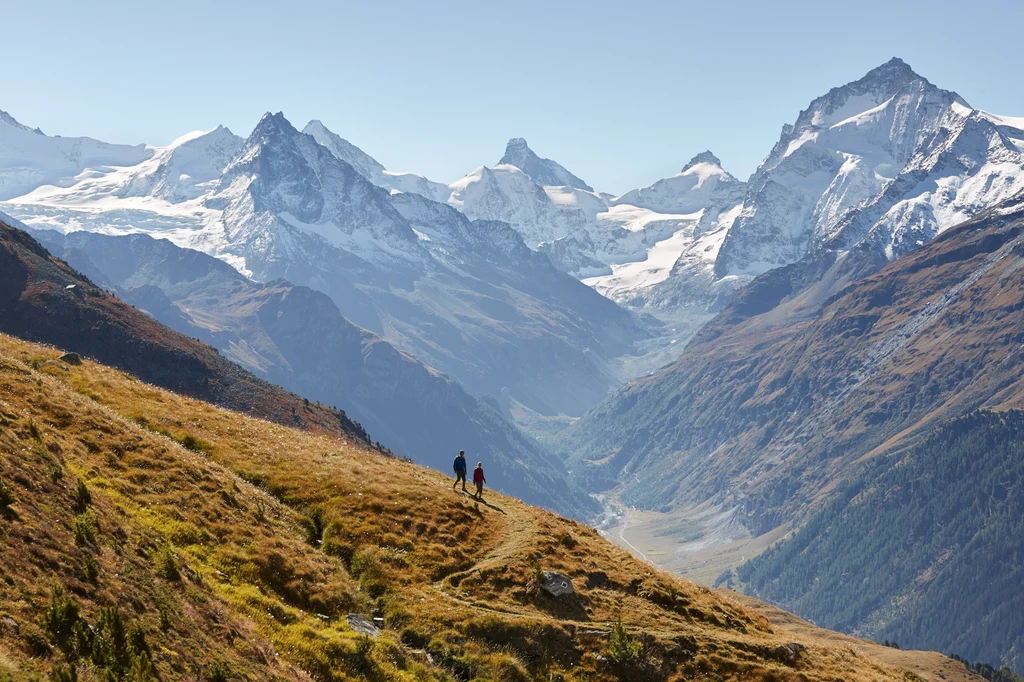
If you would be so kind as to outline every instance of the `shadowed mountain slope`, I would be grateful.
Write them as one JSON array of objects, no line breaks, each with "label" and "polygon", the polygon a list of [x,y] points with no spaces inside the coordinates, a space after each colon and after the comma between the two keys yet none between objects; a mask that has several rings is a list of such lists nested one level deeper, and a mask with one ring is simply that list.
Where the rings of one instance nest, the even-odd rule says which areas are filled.
[{"label": "shadowed mountain slope", "polygon": [[463,449],[474,462],[483,458],[491,467],[492,486],[536,504],[581,518],[595,514],[599,505],[582,491],[568,484],[562,463],[526,438],[493,405],[468,394],[457,382],[417,361],[372,333],[350,324],[327,295],[280,279],[266,284],[250,281],[219,259],[144,235],[112,236],[81,232],[66,235],[53,231],[36,231],[37,237],[56,253],[129,302],[182,333],[202,339],[259,376],[315,400],[343,408],[390,449],[419,463],[448,473],[454,454]]},{"label": "shadowed mountain slope", "polygon": [[51,254],[27,233],[0,220],[0,331],[34,341],[47,343],[126,370],[144,381],[276,422],[365,439],[365,431],[342,412],[317,405],[258,378],[217,353],[212,347],[170,329],[100,288]]},{"label": "shadowed mountain slope", "polygon": [[[695,337],[678,361],[653,376],[634,382],[594,410],[571,429],[564,441],[570,455],[593,479],[608,487],[620,484],[627,501],[654,508],[712,500],[740,510],[755,534],[798,519],[819,495],[854,472],[862,458],[910,443],[942,422],[981,407],[1004,408],[1024,405],[1024,277],[1024,198],[1019,197],[990,210],[846,289],[817,307],[795,288],[790,271],[772,271],[758,278],[726,310]],[[802,305],[802,315],[789,314]]]}]

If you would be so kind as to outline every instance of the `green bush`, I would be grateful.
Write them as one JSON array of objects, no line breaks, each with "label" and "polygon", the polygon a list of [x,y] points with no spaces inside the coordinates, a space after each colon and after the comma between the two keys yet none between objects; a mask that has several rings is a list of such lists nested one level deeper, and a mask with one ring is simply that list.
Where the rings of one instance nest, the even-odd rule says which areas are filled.
[{"label": "green bush", "polygon": [[363,545],[352,555],[350,571],[352,575],[358,579],[361,587],[370,597],[375,599],[385,594],[389,586],[389,574],[385,565],[386,557],[384,550],[374,545]]},{"label": "green bush", "polygon": [[73,508],[76,513],[84,513],[92,501],[91,493],[85,483],[81,479],[77,479],[75,490],[73,494]]},{"label": "green bush", "polygon": [[156,668],[152,661],[151,656],[148,652],[143,652],[135,656],[126,677],[126,682],[159,682],[159,677]]},{"label": "green bush", "polygon": [[170,549],[166,548],[158,553],[155,560],[155,571],[158,576],[170,582],[179,582],[181,577],[177,562],[173,554]]},{"label": "green bush", "polygon": [[400,638],[402,643],[410,647],[417,649],[425,649],[429,643],[431,637],[423,634],[414,628],[410,627],[406,627],[401,632]]},{"label": "green bush", "polygon": [[95,544],[99,526],[98,522],[90,510],[78,515],[74,520],[72,529],[75,541],[79,546],[91,545]]},{"label": "green bush", "polygon": [[620,619],[613,625],[608,644],[602,654],[611,662],[616,664],[633,663],[641,660],[643,655],[643,647],[627,631]]},{"label": "green bush", "polygon": [[79,604],[71,597],[65,595],[62,587],[53,587],[50,602],[42,616],[41,626],[51,641],[67,654],[75,649],[75,626],[81,622]]},{"label": "green bush", "polygon": [[229,682],[232,677],[230,669],[227,664],[221,661],[213,661],[206,669],[203,676],[205,682]]},{"label": "green bush", "polygon": [[82,562],[82,577],[85,582],[96,584],[99,576],[99,565],[91,555],[86,554]]},{"label": "green bush", "polygon": [[313,509],[308,516],[302,518],[301,523],[306,537],[306,541],[313,547],[320,547],[323,543],[326,524],[322,510],[318,509]]},{"label": "green bush", "polygon": [[185,448],[192,451],[208,454],[212,453],[213,445],[205,441],[190,434],[187,434],[182,437],[173,439]]},{"label": "green bush", "polygon": [[0,480],[0,510],[5,510],[15,502],[14,492],[10,486],[5,483],[1,478]]},{"label": "green bush", "polygon": [[49,682],[78,682],[77,668],[74,664],[66,665],[58,664],[51,668],[48,677]]}]

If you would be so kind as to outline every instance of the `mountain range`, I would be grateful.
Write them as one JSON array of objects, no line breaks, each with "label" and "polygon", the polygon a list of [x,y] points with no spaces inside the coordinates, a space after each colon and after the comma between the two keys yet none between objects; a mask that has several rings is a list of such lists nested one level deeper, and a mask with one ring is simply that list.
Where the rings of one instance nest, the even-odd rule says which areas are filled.
[{"label": "mountain range", "polygon": [[[709,149],[694,156],[679,173],[617,196],[596,190],[579,176],[514,137],[496,164],[480,166],[450,184],[390,170],[316,119],[299,131],[281,114],[266,114],[245,139],[223,128],[187,135],[164,147],[110,145],[85,138],[51,137],[0,114],[0,198],[3,208],[82,272],[175,329],[202,339],[259,376],[316,399],[340,405],[401,453],[441,468],[456,439],[493,453],[533,499],[584,516],[596,508],[583,490],[668,521],[648,535],[668,538],[680,552],[718,550],[724,577],[830,623],[871,636],[903,624],[923,647],[965,643],[965,655],[993,655],[1019,666],[1010,639],[991,649],[955,637],[934,610],[892,610],[881,603],[920,603],[926,588],[907,595],[877,586],[854,617],[829,611],[808,585],[831,577],[826,560],[786,574],[798,547],[822,547],[820,539],[797,529],[834,526],[842,489],[897,486],[883,463],[903,454],[916,464],[954,421],[1020,407],[1020,230],[1024,220],[1024,120],[978,110],[894,59],[815,99],[787,125],[750,179],[733,177]],[[918,554],[919,576],[941,575],[938,563],[958,550],[929,545]],[[737,567],[757,552],[797,531],[759,562]]]}]

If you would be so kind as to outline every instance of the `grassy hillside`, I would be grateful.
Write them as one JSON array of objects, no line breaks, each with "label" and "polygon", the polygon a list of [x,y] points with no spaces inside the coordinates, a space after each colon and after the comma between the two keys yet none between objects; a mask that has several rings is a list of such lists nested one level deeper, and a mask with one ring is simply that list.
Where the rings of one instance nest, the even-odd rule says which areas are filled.
[{"label": "grassy hillside", "polygon": [[995,413],[984,411],[951,422],[922,444],[905,453],[873,462],[862,476],[842,489],[832,502],[795,535],[740,568],[739,576],[754,593],[798,612],[825,626],[915,647],[931,648],[1024,669],[1024,597],[1019,587],[1024,583],[1024,412]]},{"label": "grassy hillside", "polygon": [[[283,427],[149,386],[119,371],[89,362],[73,367],[58,362],[60,351],[0,335],[0,648],[0,678],[74,680],[90,680],[562,680],[727,679],[760,680],[916,680],[915,674],[877,662],[853,644],[798,639],[763,616],[713,592],[663,575],[600,538],[593,530],[497,494],[482,503],[453,492],[445,477],[370,449],[358,441]],[[555,599],[537,588],[541,570],[560,570],[573,579],[577,593]],[[359,635],[348,625],[348,613],[382,619],[383,632],[376,640]]]},{"label": "grassy hillside", "polygon": [[148,382],[207,401],[292,426],[367,439],[365,431],[341,411],[314,404],[261,379],[221,356],[214,348],[172,330],[110,294],[54,256],[27,233],[0,220],[0,332],[40,342],[53,344],[130,372]]},{"label": "grassy hillside", "polygon": [[491,482],[495,487],[530,502],[576,518],[588,518],[600,512],[599,505],[581,489],[570,485],[562,461],[526,438],[488,402],[468,394],[456,381],[427,367],[379,337],[348,322],[327,295],[280,280],[268,283],[253,283],[221,260],[144,235],[110,236],[84,232],[65,234],[49,230],[32,232],[44,245],[102,286],[181,333],[202,339],[256,375],[311,399],[341,407],[391,450],[429,467],[449,471],[455,452],[485,453],[493,464],[502,463]]}]

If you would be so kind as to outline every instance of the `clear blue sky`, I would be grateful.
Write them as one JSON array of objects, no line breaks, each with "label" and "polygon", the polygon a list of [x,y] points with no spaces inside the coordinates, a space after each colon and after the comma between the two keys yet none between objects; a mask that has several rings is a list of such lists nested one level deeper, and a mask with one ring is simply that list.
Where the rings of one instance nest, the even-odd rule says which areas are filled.
[{"label": "clear blue sky", "polygon": [[113,142],[165,144],[184,132],[224,125],[246,136],[265,110],[282,111],[298,128],[315,117],[395,171],[413,170],[446,182],[500,158],[507,138],[523,135],[540,155],[554,158],[599,189],[617,193],[674,173],[695,153],[710,147],[732,173],[745,178],[772,146],[781,127],[820,93],[854,79],[895,54],[937,85],[959,92],[973,106],[1008,115],[1024,115],[1024,79],[1020,43],[1024,4],[1021,0],[802,2],[795,1],[669,2],[490,2],[284,2],[280,0],[135,2],[6,0],[2,11],[4,60],[0,108],[50,134],[86,135]]}]

